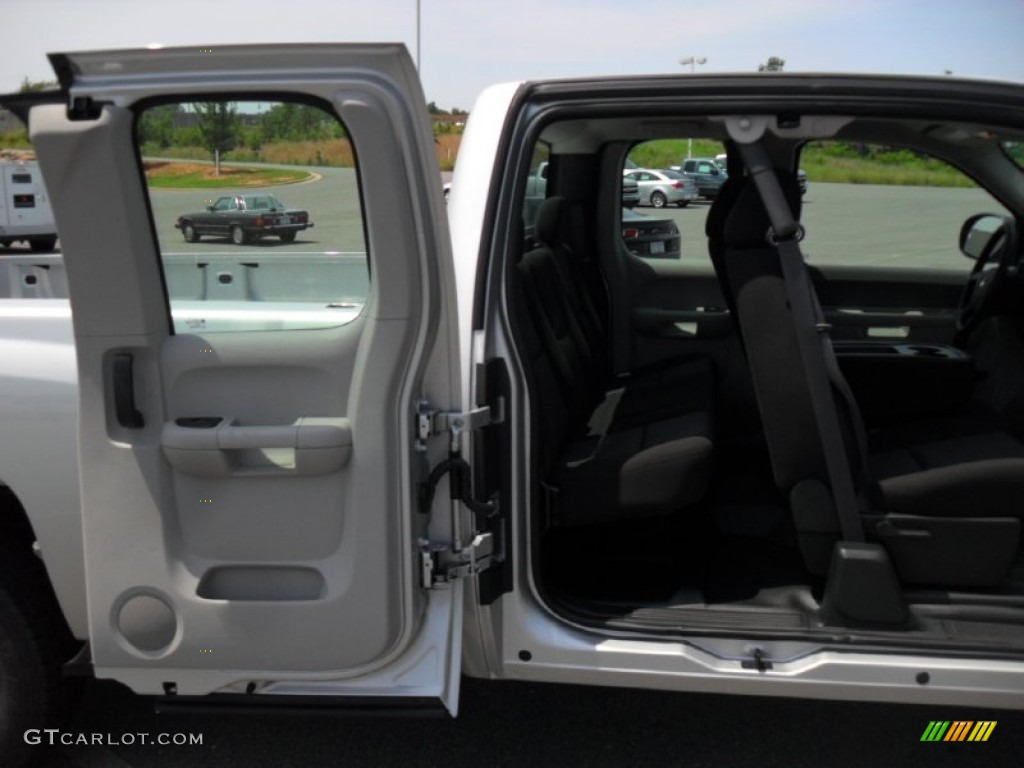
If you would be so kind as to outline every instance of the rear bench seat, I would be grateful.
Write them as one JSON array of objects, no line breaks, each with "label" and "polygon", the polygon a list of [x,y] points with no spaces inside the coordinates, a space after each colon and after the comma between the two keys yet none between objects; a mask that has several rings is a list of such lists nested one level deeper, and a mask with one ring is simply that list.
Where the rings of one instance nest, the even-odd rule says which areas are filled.
[{"label": "rear bench seat", "polygon": [[538,245],[525,254],[518,266],[519,279],[517,302],[530,317],[524,328],[524,347],[533,371],[541,435],[541,467],[551,503],[549,509],[552,524],[570,526],[665,514],[702,500],[709,486],[713,448],[714,375],[710,359],[693,358],[613,377],[608,366],[608,341],[602,320],[569,249],[559,242],[562,198],[546,199],[539,209],[535,235]]}]

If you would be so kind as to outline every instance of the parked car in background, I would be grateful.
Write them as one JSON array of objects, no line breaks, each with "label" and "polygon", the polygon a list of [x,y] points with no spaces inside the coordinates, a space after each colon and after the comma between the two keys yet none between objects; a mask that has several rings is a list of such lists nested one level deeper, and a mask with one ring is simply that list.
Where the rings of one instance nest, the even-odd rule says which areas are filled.
[{"label": "parked car in background", "polygon": [[640,203],[640,190],[637,181],[633,178],[625,175],[622,180],[622,203],[625,208],[631,209]]},{"label": "parked car in background", "polygon": [[186,241],[192,243],[207,235],[229,237],[234,244],[239,245],[269,236],[278,236],[282,242],[294,242],[297,233],[314,226],[306,210],[290,210],[272,194],[260,193],[221,197],[204,212],[188,214],[179,217],[174,227],[181,230]]},{"label": "parked car in background", "polygon": [[697,187],[699,197],[707,199],[714,199],[723,183],[727,180],[728,175],[724,168],[720,166],[716,159],[708,158],[689,158],[681,161],[678,169],[685,177],[694,181]]},{"label": "parked car in background", "polygon": [[646,258],[657,258],[672,259],[681,257],[681,235],[676,223],[670,219],[653,218],[625,208],[622,212],[622,238],[631,254]]},{"label": "parked car in background", "polygon": [[636,181],[639,188],[641,204],[646,204],[656,208],[661,208],[672,203],[683,208],[698,197],[697,186],[678,172],[670,170],[660,170],[640,169],[640,170],[625,170],[625,178],[630,178]]}]

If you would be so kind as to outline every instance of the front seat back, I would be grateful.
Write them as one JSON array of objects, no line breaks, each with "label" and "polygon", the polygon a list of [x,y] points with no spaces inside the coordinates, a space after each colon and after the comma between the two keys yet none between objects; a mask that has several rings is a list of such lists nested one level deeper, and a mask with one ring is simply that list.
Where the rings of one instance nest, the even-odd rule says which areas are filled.
[{"label": "front seat back", "polygon": [[[800,343],[810,333],[826,333],[815,297],[811,296],[811,312],[789,306],[802,301],[803,273],[787,285],[780,248],[771,241],[769,218],[756,185],[749,180],[738,193],[724,223],[725,262],[777,485],[788,495],[799,545],[808,570],[822,575],[828,569],[834,547],[844,527],[861,537],[865,528],[885,545],[904,581],[961,586],[992,586],[1004,579],[1017,549],[1021,521],[1011,513],[1018,508],[1024,472],[1024,447],[998,431],[967,440],[968,450],[948,456],[961,443],[944,438],[911,447],[906,454],[917,457],[880,483],[876,465],[869,476],[866,431],[854,398],[839,369],[831,344],[824,340],[821,357],[802,354]],[[853,524],[838,513],[832,481],[853,482]],[[791,209],[796,210],[800,193],[794,176],[780,173],[780,182]],[[838,428],[840,439],[828,457],[839,455],[842,474],[829,473],[824,442],[835,435]],[[960,500],[949,509],[941,509],[944,498]],[[814,398],[825,386],[825,398]],[[801,260],[797,270],[807,270]]]},{"label": "front seat back", "polygon": [[[722,213],[722,262],[749,365],[777,486],[788,494],[802,554],[810,571],[821,574],[827,569],[834,542],[839,538],[841,529],[832,496],[818,418],[814,410],[810,380],[824,372],[809,370],[799,347],[797,322],[790,305],[778,249],[769,241],[770,221],[756,186],[752,179],[744,179],[735,190],[732,207]],[[840,427],[847,468],[861,494],[869,487],[863,475],[866,463],[864,430],[857,406],[836,365],[829,365],[826,370]],[[792,211],[800,212],[800,189],[794,174],[779,173],[780,183]]]}]

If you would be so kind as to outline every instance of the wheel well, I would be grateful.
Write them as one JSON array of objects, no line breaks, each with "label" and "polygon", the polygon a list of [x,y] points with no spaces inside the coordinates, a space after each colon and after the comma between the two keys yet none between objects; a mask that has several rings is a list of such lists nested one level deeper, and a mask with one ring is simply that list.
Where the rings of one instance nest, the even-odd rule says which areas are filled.
[{"label": "wheel well", "polygon": [[61,609],[47,571],[41,559],[35,555],[34,547],[36,536],[24,507],[13,491],[8,486],[0,485],[0,557],[11,558],[23,562],[27,567],[17,569],[14,575],[15,583],[2,585],[17,594],[35,600],[50,626],[56,626],[59,634],[57,641],[71,654],[80,644],[74,638]]},{"label": "wheel well", "polygon": [[0,485],[0,539],[4,542],[12,542],[21,543],[30,549],[35,540],[35,535],[27,514],[14,493],[9,487]]}]

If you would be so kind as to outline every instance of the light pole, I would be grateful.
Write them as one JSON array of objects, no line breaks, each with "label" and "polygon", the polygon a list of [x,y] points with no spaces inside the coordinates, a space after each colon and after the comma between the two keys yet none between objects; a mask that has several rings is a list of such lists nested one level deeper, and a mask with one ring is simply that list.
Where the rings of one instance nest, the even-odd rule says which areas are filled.
[{"label": "light pole", "polygon": [[[707,63],[707,57],[697,57],[693,55],[679,59],[679,64],[683,66],[689,65],[691,68],[691,74],[695,74],[695,67],[698,65],[703,65]],[[688,146],[687,159],[692,158],[692,137],[688,139]]]}]

